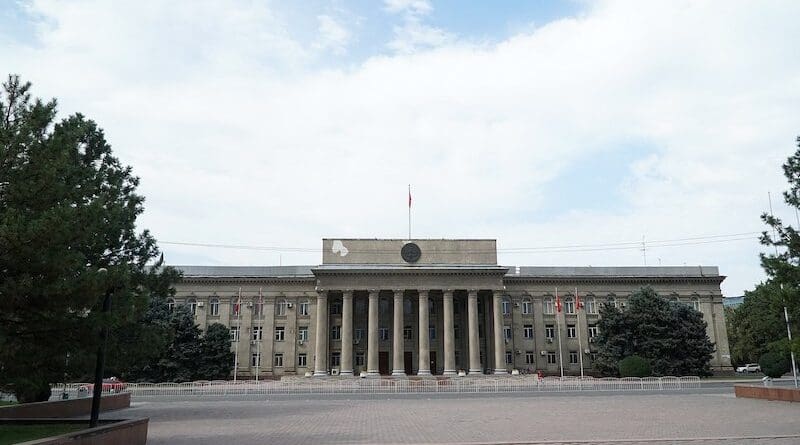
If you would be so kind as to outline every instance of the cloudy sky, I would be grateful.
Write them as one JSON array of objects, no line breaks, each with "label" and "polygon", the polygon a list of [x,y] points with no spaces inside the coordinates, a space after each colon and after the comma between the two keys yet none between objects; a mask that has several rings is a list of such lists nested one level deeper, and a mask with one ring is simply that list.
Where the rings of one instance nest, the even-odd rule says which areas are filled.
[{"label": "cloudy sky", "polygon": [[[497,238],[503,265],[718,265],[725,276],[724,294],[735,297],[762,280],[757,237],[771,190],[776,213],[794,222],[795,215],[779,198],[785,184],[780,168],[800,133],[800,1],[539,1],[477,2],[423,0],[266,2],[262,1],[110,1],[0,0],[0,73],[17,73],[34,84],[34,95],[58,98],[61,116],[80,111],[103,126],[117,155],[139,175],[147,209],[139,221],[156,235],[170,264],[268,265],[320,263],[321,237],[407,237],[407,186],[413,193],[413,238]],[[172,242],[256,247],[250,249],[185,246]]]}]

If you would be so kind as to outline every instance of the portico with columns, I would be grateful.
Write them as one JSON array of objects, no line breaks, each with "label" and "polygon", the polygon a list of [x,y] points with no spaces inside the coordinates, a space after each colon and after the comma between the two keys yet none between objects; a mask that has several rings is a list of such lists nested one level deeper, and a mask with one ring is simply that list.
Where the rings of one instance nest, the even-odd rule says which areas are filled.
[{"label": "portico with columns", "polygon": [[[341,375],[357,375],[363,371],[369,377],[383,375],[404,376],[455,375],[460,369],[474,375],[486,372],[506,373],[500,301],[504,289],[503,278],[508,269],[497,265],[494,240],[323,240],[323,264],[311,270],[316,277],[319,302],[314,375],[322,376],[333,370]],[[341,306],[341,310],[326,310],[330,303]]]}]

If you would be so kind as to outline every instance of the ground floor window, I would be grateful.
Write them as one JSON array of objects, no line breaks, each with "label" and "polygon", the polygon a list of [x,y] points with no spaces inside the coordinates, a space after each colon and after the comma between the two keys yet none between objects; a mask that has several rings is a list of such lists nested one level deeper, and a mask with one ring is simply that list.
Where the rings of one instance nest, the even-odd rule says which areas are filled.
[{"label": "ground floor window", "polygon": [[578,358],[578,352],[576,351],[570,351],[569,354],[569,363],[572,364],[577,364],[579,359]]},{"label": "ground floor window", "polygon": [[256,367],[260,367],[260,353],[253,353],[251,356],[251,366]]},{"label": "ground floor window", "polygon": [[512,352],[508,351],[506,351],[505,356],[505,363],[508,364],[512,364],[513,362],[513,356]]},{"label": "ground floor window", "polygon": [[525,363],[528,365],[533,365],[535,362],[535,353],[532,351],[526,351],[525,356]]},{"label": "ground floor window", "polygon": [[283,355],[282,353],[278,353],[274,355],[274,366],[277,367],[283,367]]},{"label": "ground floor window", "polygon": [[340,352],[333,352],[331,355],[331,366],[334,367],[339,367],[341,362],[340,357]]},{"label": "ground floor window", "polygon": [[365,362],[365,356],[364,352],[357,352],[355,358],[355,362],[356,366],[364,366]]},{"label": "ground floor window", "polygon": [[298,355],[298,367],[307,367],[307,355],[304,353]]},{"label": "ground floor window", "polygon": [[547,352],[547,363],[550,364],[556,364],[556,356],[555,352]]},{"label": "ground floor window", "polygon": [[385,341],[389,340],[389,329],[387,328],[380,328],[379,333],[380,337],[380,340]]},{"label": "ground floor window", "polygon": [[405,326],[403,332],[404,340],[412,340],[413,338],[412,327],[410,326]]}]

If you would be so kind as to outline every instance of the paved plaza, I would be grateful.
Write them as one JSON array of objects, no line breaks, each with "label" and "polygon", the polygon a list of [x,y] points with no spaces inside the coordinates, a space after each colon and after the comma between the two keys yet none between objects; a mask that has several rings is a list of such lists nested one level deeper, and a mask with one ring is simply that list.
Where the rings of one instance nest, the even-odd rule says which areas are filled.
[{"label": "paved plaza", "polygon": [[419,395],[411,397],[369,398],[350,397],[216,398],[211,397],[179,400],[164,398],[134,400],[132,408],[119,412],[120,417],[150,417],[148,444],[187,444],[196,445],[230,443],[283,445],[308,444],[365,444],[574,443],[676,443],[697,445],[768,444],[779,445],[800,444],[800,404],[735,398],[729,388],[690,393],[682,392],[635,394],[582,394],[578,393],[453,396],[446,397]]}]

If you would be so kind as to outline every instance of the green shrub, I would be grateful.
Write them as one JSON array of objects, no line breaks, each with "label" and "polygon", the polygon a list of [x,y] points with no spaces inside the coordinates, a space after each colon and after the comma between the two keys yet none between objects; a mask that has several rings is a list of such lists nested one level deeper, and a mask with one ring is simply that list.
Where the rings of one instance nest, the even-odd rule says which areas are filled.
[{"label": "green shrub", "polygon": [[762,355],[759,360],[759,365],[762,371],[767,377],[778,378],[790,371],[790,366],[789,361],[784,354],[770,352]]},{"label": "green shrub", "polygon": [[618,366],[621,377],[646,377],[651,375],[651,369],[649,361],[639,356],[634,355],[625,358],[620,361]]},{"label": "green shrub", "polygon": [[19,403],[27,403],[45,401],[49,400],[51,393],[49,382],[35,379],[21,379],[16,381],[14,387],[14,395]]}]

